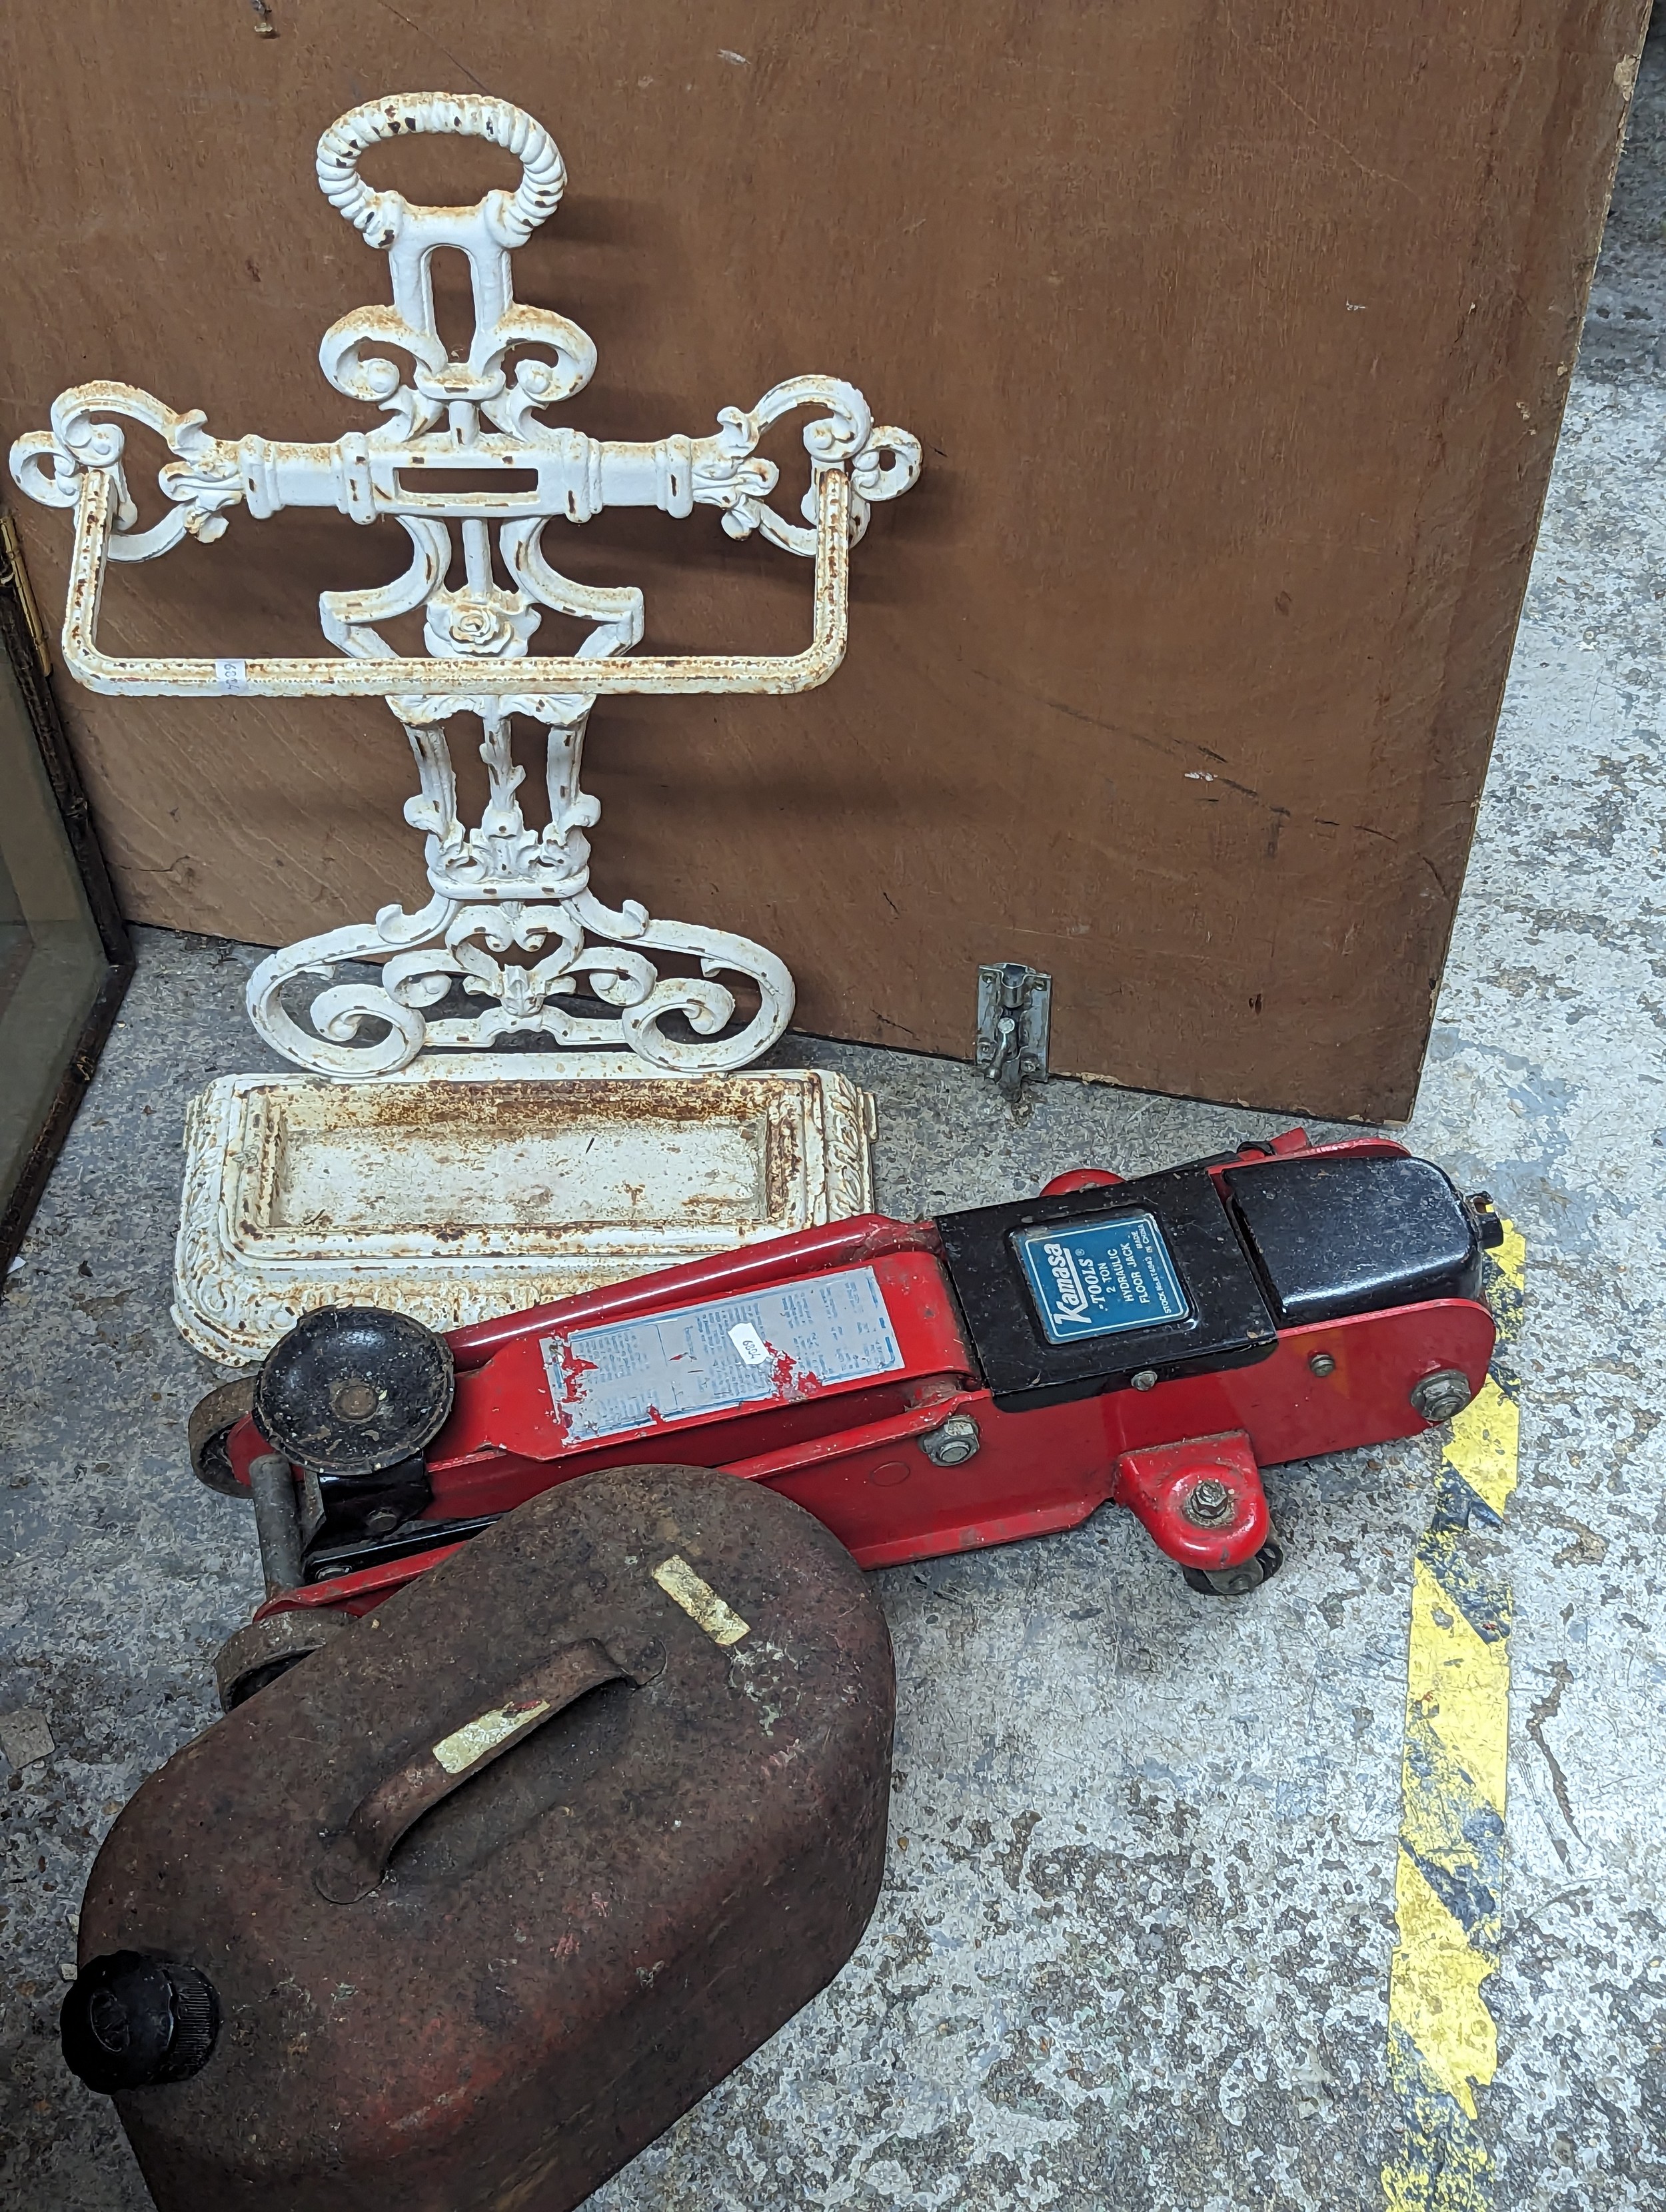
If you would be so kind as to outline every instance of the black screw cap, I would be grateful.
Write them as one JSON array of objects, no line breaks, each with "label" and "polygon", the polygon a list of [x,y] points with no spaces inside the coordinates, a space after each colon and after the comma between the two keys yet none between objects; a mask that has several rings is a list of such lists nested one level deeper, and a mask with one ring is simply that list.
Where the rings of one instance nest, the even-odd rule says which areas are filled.
[{"label": "black screw cap", "polygon": [[1483,1249],[1496,1249],[1504,1243],[1505,1224],[1493,1209],[1493,1201],[1489,1193],[1482,1191],[1468,1195],[1463,1201],[1463,1206],[1475,1228],[1479,1242]]},{"label": "black screw cap", "polygon": [[96,1958],[82,1969],[66,1996],[60,2014],[60,2038],[66,2063],[90,2088],[106,2094],[180,2081],[199,2071],[212,2052],[222,2021],[218,1995],[206,1976],[188,1965],[129,1950]]}]

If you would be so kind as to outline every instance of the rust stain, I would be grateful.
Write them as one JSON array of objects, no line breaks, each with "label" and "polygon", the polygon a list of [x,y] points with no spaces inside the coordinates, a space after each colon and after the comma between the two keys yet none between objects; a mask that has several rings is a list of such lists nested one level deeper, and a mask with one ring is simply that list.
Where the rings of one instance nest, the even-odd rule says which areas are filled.
[{"label": "rust stain", "polygon": [[[210,1316],[214,1355],[237,1363],[261,1354],[307,1304],[367,1303],[397,1308],[442,1328],[593,1289],[865,1210],[872,1197],[850,1137],[860,1104],[843,1083],[830,1105],[824,1074],[784,1070],[678,1080],[625,1077],[491,1080],[434,1077],[352,1086],[293,1077],[224,1078],[202,1102],[186,1180],[192,1234],[181,1243],[175,1286],[179,1311]],[[824,1131],[836,1106],[841,1143],[830,1145]],[[207,1164],[213,1191],[192,1197]],[[633,1207],[624,1185],[645,1185]]]}]

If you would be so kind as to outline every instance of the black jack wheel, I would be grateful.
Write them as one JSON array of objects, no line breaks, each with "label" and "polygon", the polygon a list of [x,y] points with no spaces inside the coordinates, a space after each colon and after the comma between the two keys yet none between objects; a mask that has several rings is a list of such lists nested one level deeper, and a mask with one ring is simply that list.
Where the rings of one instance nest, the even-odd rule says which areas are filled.
[{"label": "black jack wheel", "polygon": [[1213,1571],[1183,1566],[1182,1577],[1189,1588],[1201,1594],[1217,1597],[1240,1598],[1251,1595],[1280,1570],[1285,1559],[1282,1548],[1275,1537],[1270,1536],[1253,1557],[1234,1568]]},{"label": "black jack wheel", "polygon": [[249,1492],[234,1476],[225,1447],[231,1430],[252,1410],[256,1377],[251,1374],[220,1385],[200,1400],[189,1418],[188,1439],[191,1466],[198,1480],[220,1494],[246,1498]]}]

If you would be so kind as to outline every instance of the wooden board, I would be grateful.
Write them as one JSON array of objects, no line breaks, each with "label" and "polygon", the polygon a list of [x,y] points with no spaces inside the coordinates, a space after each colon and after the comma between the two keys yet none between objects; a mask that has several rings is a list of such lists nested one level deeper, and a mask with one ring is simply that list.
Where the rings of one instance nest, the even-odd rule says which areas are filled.
[{"label": "wooden board", "polygon": [[[600,890],[759,937],[793,966],[806,1030],[966,1055],[979,962],[1018,957],[1053,973],[1055,1066],[1152,1088],[1342,1115],[1401,1116],[1414,1094],[1647,8],[1644,0],[1384,0],[1364,11],[1322,0],[1032,0],[1023,7],[570,0],[271,0],[272,39],[246,0],[66,0],[5,15],[0,51],[20,98],[1,152],[4,435],[41,425],[63,386],[108,374],[206,411],[217,434],[328,438],[368,418],[323,383],[316,340],[347,307],[385,298],[385,269],[315,191],[312,149],[337,113],[382,91],[485,89],[515,99],[554,131],[573,179],[564,207],[518,258],[521,296],[572,313],[599,343],[599,372],[565,418],[600,435],[691,431],[802,368],[845,374],[926,442],[927,475],[859,548],[850,656],[828,687],[803,699],[603,702],[591,722]],[[96,699],[59,687],[127,909],[137,919],[273,943],[425,896],[404,738],[380,705]],[[404,553],[338,515],[238,516],[225,539],[112,576],[105,635],[124,650],[313,650],[318,590],[384,580]],[[605,517],[573,536],[573,572],[647,587],[651,644],[788,649],[808,621],[805,567],[696,518]],[[434,143],[386,149],[367,172],[416,196],[467,199],[499,175],[491,149]],[[60,607],[68,519],[13,498],[41,598]]]}]

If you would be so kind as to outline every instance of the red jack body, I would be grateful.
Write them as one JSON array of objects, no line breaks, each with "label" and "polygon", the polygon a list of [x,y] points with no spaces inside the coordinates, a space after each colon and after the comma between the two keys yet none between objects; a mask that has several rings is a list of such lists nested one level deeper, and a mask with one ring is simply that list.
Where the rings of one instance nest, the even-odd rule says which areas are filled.
[{"label": "red jack body", "polygon": [[[648,1463],[704,1466],[776,1487],[827,1524],[864,1566],[890,1565],[1069,1528],[1111,1500],[1126,1505],[1195,1586],[1238,1595],[1277,1565],[1259,1469],[1423,1431],[1481,1388],[1494,1328],[1478,1291],[1481,1247],[1501,1233],[1485,1199],[1462,1200],[1442,1174],[1384,1139],[1312,1147],[1299,1130],[1266,1146],[1125,1183],[1100,1170],[1060,1176],[1037,1200],[913,1224],[866,1215],[448,1334],[455,1394],[423,1452],[369,1478],[316,1480],[302,1583],[272,1594],[258,1618],[319,1608],[363,1613],[492,1519],[555,1483],[605,1468]],[[248,1417],[224,1438],[237,1482],[273,1445]]]}]

